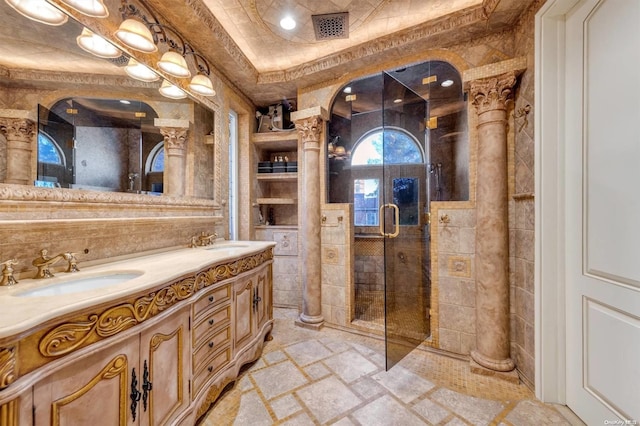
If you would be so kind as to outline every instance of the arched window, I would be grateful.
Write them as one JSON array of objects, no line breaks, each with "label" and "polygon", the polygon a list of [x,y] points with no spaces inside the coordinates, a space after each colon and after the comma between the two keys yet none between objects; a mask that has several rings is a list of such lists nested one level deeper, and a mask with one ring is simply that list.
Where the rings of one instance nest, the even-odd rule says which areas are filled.
[{"label": "arched window", "polygon": [[165,157],[164,142],[162,141],[152,148],[146,163],[146,169],[147,173],[154,172],[164,172],[164,163]]},{"label": "arched window", "polygon": [[425,162],[422,150],[417,140],[411,135],[402,129],[390,128],[376,129],[364,135],[357,143],[353,151],[351,159],[351,164],[355,166],[366,165],[399,164],[416,164]]},{"label": "arched window", "polygon": [[38,161],[42,163],[55,164],[64,166],[65,162],[64,160],[64,156],[60,148],[53,139],[49,136],[42,132],[38,132]]}]

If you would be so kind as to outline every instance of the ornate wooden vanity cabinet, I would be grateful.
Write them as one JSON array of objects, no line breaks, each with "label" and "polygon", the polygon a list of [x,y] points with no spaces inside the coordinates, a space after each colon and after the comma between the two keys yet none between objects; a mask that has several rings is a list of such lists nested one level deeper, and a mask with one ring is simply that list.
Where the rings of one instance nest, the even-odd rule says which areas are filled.
[{"label": "ornate wooden vanity cabinet", "polygon": [[193,424],[197,418],[204,414],[226,385],[235,380],[242,365],[258,358],[273,326],[271,301],[273,248],[262,243],[261,249],[221,260],[172,280],[113,301],[70,312],[37,325],[19,334],[0,339],[0,426],[33,425],[68,425],[91,424],[146,425]]}]

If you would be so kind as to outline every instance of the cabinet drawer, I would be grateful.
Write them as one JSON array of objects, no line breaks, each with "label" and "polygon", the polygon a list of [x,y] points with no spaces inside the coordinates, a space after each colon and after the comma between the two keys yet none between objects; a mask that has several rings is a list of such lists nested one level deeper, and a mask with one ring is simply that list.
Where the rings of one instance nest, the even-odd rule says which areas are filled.
[{"label": "cabinet drawer", "polygon": [[215,330],[226,324],[230,324],[231,312],[231,305],[228,303],[222,307],[217,309],[205,317],[198,321],[193,329],[192,336],[192,344],[195,349]]},{"label": "cabinet drawer", "polygon": [[204,336],[203,343],[193,352],[193,367],[194,371],[198,371],[202,365],[212,354],[216,352],[222,347],[229,344],[231,340],[231,330],[229,325],[209,335]]},{"label": "cabinet drawer", "polygon": [[273,231],[273,241],[277,243],[274,249],[274,255],[282,256],[287,255],[294,256],[298,254],[298,235],[297,231]]},{"label": "cabinet drawer", "polygon": [[194,389],[193,396],[197,396],[204,384],[213,376],[225,366],[227,365],[231,358],[231,347],[228,346],[216,354],[202,365],[202,368],[194,376],[193,382],[194,384]]},{"label": "cabinet drawer", "polygon": [[194,303],[193,307],[194,319],[205,313],[209,309],[218,305],[230,299],[231,293],[230,283],[209,291],[205,293]]}]

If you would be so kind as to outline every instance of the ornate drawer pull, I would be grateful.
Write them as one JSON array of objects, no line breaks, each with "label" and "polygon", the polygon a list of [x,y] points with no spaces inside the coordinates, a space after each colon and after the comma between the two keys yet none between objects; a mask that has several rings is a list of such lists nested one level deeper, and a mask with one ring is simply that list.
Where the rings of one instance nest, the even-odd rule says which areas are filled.
[{"label": "ornate drawer pull", "polygon": [[208,321],[209,325],[213,325],[215,321],[214,319],[211,319]]},{"label": "ornate drawer pull", "polygon": [[213,370],[213,366],[209,366],[207,369],[210,374]]},{"label": "ornate drawer pull", "polygon": [[215,299],[216,298],[212,295],[208,297],[209,302],[213,302]]},{"label": "ornate drawer pull", "polygon": [[214,342],[212,341],[208,343],[209,348],[213,348],[214,344]]}]

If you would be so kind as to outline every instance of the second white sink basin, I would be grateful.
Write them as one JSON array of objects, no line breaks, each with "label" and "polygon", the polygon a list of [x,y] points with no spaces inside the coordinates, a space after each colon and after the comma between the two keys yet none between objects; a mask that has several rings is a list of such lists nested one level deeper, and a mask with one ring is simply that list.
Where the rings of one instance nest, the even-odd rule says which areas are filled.
[{"label": "second white sink basin", "polygon": [[205,248],[205,250],[222,250],[226,249],[243,248],[249,247],[249,245],[245,244],[219,244],[221,245],[216,245],[210,246]]},{"label": "second white sink basin", "polygon": [[54,284],[28,290],[14,294],[18,297],[29,297],[56,296],[76,293],[86,291],[104,288],[124,282],[140,276],[144,273],[141,272],[119,271],[117,272],[111,272],[98,275],[67,280]]}]

